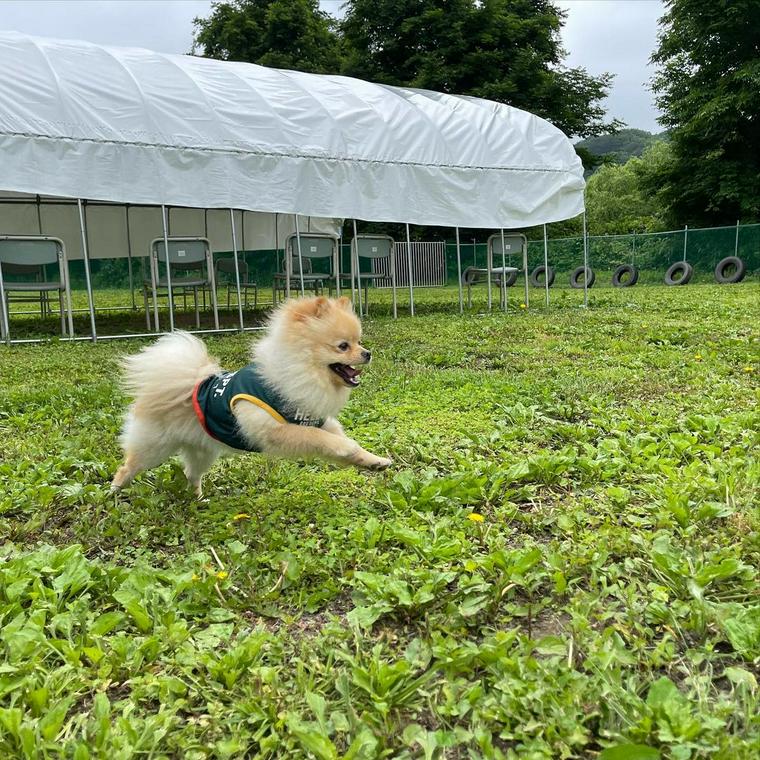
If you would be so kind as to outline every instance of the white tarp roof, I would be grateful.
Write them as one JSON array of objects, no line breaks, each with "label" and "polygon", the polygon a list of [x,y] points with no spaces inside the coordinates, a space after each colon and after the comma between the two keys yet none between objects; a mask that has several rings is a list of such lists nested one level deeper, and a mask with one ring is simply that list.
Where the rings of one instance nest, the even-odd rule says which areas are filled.
[{"label": "white tarp roof", "polygon": [[583,169],[568,138],[550,123],[526,112],[486,100],[373,84],[349,78],[276,70],[255,65],[37,37],[0,31],[0,190],[134,203],[247,210],[449,226],[517,228],[569,218],[583,211]]}]

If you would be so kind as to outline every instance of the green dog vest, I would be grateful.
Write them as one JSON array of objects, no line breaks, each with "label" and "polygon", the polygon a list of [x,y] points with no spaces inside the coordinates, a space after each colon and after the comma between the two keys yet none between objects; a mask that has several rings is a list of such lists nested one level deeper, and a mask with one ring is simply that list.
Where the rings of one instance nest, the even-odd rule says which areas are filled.
[{"label": "green dog vest", "polygon": [[295,409],[282,397],[266,385],[254,362],[234,372],[223,371],[200,382],[194,388],[192,399],[195,412],[205,431],[213,438],[235,449],[259,452],[259,448],[251,444],[241,435],[237,421],[232,411],[235,404],[241,401],[246,401],[254,404],[268,413],[279,422],[321,428],[325,420],[312,418]]}]

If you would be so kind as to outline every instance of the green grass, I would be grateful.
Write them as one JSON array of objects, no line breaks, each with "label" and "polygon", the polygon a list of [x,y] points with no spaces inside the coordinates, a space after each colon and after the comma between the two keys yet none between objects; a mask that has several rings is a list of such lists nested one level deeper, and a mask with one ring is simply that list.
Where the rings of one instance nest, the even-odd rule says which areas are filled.
[{"label": "green grass", "polygon": [[[0,755],[10,758],[539,758],[756,758],[760,750],[760,602],[758,595],[760,465],[758,461],[758,287],[751,281],[740,285],[593,291],[589,310],[578,310],[579,293],[557,292],[551,309],[520,310],[512,297],[510,314],[453,314],[454,290],[418,292],[419,316],[390,321],[384,295],[365,324],[366,341],[377,357],[341,418],[349,432],[369,449],[395,458],[389,472],[376,476],[315,463],[267,462],[255,455],[223,461],[207,477],[207,501],[191,499],[177,463],[165,463],[116,499],[107,488],[119,457],[116,439],[125,401],[117,385],[116,359],[142,341],[0,347]],[[252,335],[209,338],[212,349],[228,367],[244,363]]]}]

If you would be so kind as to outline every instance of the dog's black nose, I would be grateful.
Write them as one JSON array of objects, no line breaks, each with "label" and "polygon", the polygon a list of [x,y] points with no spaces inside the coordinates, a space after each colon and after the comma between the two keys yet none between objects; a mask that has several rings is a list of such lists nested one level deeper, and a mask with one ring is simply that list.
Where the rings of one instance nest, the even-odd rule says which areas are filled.
[{"label": "dog's black nose", "polygon": [[367,350],[363,350],[362,353],[362,357],[365,361],[369,362],[371,359],[371,352]]}]

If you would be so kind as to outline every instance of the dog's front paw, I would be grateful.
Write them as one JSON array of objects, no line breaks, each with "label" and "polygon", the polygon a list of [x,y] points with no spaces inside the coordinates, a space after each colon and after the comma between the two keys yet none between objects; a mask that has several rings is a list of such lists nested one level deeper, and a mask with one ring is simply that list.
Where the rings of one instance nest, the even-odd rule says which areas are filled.
[{"label": "dog's front paw", "polygon": [[384,470],[391,466],[393,462],[390,458],[379,457],[369,453],[365,453],[360,462],[356,463],[361,467],[373,471],[379,471]]}]

